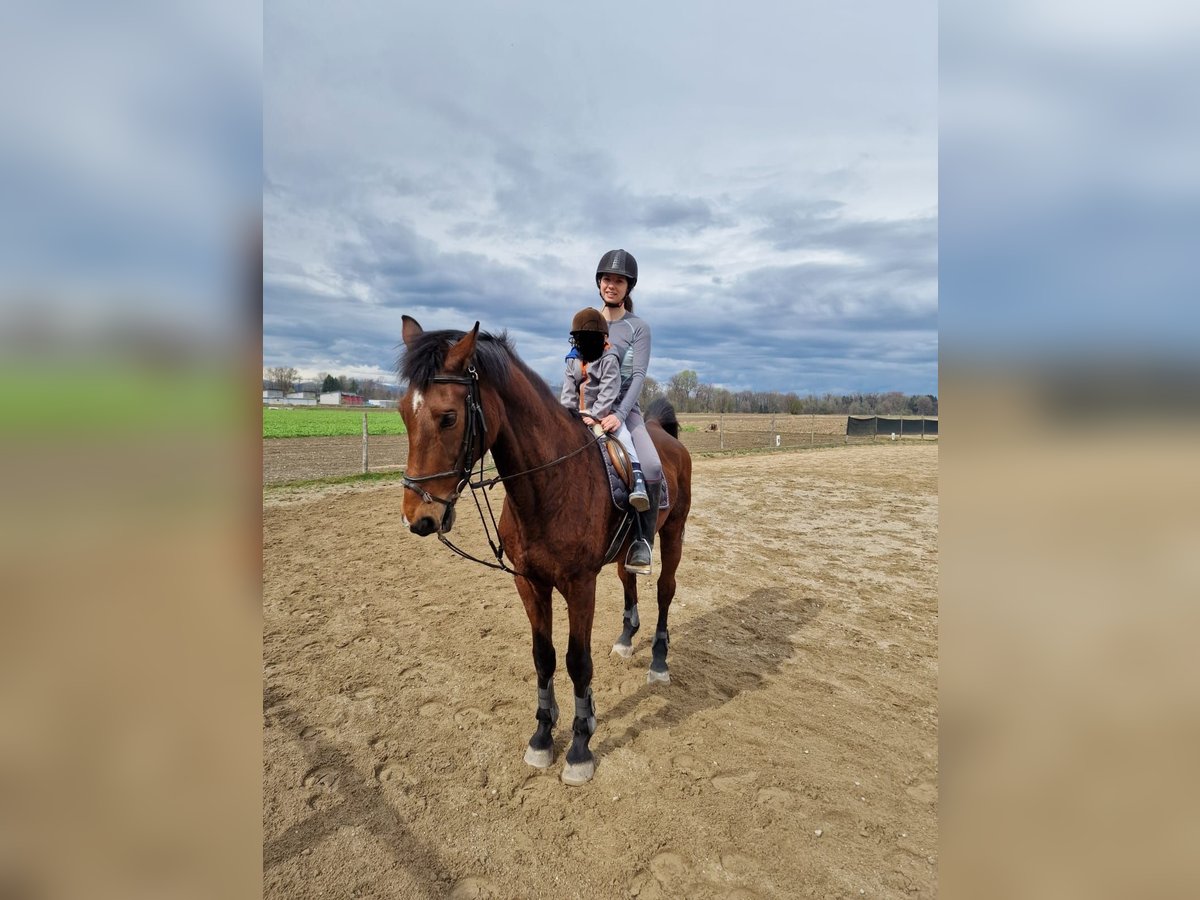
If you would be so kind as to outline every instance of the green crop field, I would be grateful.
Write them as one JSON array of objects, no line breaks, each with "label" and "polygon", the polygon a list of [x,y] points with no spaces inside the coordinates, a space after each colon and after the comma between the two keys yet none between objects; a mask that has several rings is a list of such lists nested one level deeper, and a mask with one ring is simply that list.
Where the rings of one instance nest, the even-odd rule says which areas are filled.
[{"label": "green crop field", "polygon": [[[263,438],[317,437],[322,436],[356,436],[362,434],[362,418],[364,410],[314,407],[289,407],[276,409],[263,408]],[[402,419],[398,410],[372,409],[366,411],[368,419],[368,434],[373,435],[398,435],[406,433]]]}]

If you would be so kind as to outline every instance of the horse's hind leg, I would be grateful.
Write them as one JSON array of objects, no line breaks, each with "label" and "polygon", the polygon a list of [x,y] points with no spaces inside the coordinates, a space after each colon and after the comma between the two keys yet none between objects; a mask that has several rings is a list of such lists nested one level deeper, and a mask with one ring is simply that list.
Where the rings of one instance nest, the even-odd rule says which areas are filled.
[{"label": "horse's hind leg", "polygon": [[532,628],[532,647],[538,687],[537,729],[531,738],[525,756],[525,763],[540,768],[549,767],[553,762],[553,741],[552,730],[558,719],[559,713],[554,693],[553,680],[556,663],[555,651],[552,640],[552,620],[551,587],[518,576],[515,580]]},{"label": "horse's hind leg", "polygon": [[623,629],[612,648],[612,652],[626,659],[631,658],[633,654],[632,639],[639,629],[640,623],[638,612],[638,598],[637,581],[635,577],[626,571],[623,561],[618,560],[618,574],[624,589]]},{"label": "horse's hind leg", "polygon": [[652,648],[652,659],[647,676],[647,683],[670,683],[670,676],[667,661],[669,643],[668,622],[669,609],[676,590],[676,572],[682,556],[683,540],[683,516],[665,524],[660,534],[661,571],[657,584],[658,616]]}]

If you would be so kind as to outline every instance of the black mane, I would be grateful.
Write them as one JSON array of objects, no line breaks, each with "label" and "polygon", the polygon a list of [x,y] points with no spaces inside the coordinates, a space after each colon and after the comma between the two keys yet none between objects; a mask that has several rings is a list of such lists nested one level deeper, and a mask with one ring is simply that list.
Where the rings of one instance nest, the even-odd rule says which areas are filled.
[{"label": "black mane", "polygon": [[[502,389],[508,384],[512,367],[519,369],[540,393],[557,403],[557,399],[542,377],[533,372],[517,355],[506,330],[497,335],[482,331],[478,334],[473,362],[481,379]],[[442,371],[449,348],[464,337],[466,332],[459,330],[426,331],[419,336],[413,346],[407,347],[397,365],[401,379],[420,390],[426,390],[434,377]]]}]

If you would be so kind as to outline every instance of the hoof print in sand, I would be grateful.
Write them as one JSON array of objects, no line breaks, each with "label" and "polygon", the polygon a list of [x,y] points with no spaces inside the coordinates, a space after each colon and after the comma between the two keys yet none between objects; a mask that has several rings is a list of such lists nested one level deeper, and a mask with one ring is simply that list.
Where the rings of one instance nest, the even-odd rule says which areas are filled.
[{"label": "hoof print in sand", "polygon": [[461,727],[469,727],[478,725],[489,719],[489,714],[483,710],[473,707],[466,707],[457,711],[454,715],[454,722]]},{"label": "hoof print in sand", "polygon": [[635,877],[629,886],[629,894],[642,900],[656,900],[660,898],[686,897],[691,894],[692,879],[688,864],[680,854],[672,851],[664,851],[651,859],[648,865],[648,871],[644,870]]},{"label": "hoof print in sand", "polygon": [[786,809],[792,805],[793,795],[785,789],[774,787],[766,787],[758,791],[755,800],[756,805],[781,809]]},{"label": "hoof print in sand", "polygon": [[709,777],[711,770],[710,766],[697,756],[687,753],[678,753],[671,758],[672,767],[677,771],[695,780],[699,780]]},{"label": "hoof print in sand", "polygon": [[649,863],[649,869],[659,883],[666,887],[680,884],[687,874],[687,866],[682,856],[675,852],[667,851],[656,855]]},{"label": "hoof print in sand", "polygon": [[462,879],[455,884],[448,895],[451,900],[482,900],[499,896],[496,888],[491,882],[484,878],[472,876]]},{"label": "hoof print in sand", "polygon": [[725,773],[714,776],[711,780],[713,787],[723,791],[739,791],[750,787],[757,777],[757,771]]},{"label": "hoof print in sand", "polygon": [[439,718],[445,716],[445,707],[441,704],[435,701],[430,701],[421,705],[418,710],[418,715],[428,718]]},{"label": "hoof print in sand", "polygon": [[927,803],[935,803],[938,797],[938,790],[936,785],[931,783],[923,783],[906,788],[906,793],[913,798],[919,801]]},{"label": "hoof print in sand", "polygon": [[332,766],[319,766],[309,770],[303,777],[301,784],[305,787],[315,788],[327,792],[331,792],[336,790],[341,779],[341,773]]}]

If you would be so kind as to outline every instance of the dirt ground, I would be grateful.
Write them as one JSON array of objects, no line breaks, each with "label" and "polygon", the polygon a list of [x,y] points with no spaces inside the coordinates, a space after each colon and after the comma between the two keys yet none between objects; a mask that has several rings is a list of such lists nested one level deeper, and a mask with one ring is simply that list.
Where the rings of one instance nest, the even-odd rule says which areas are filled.
[{"label": "dirt ground", "polygon": [[[656,604],[644,588],[633,660],[608,653],[621,624],[621,592],[614,568],[600,578],[594,639],[597,770],[591,784],[570,789],[558,778],[570,731],[569,705],[556,731],[555,766],[542,772],[523,763],[524,746],[535,727],[536,690],[528,624],[510,577],[455,557],[432,538],[420,540],[402,527],[398,483],[269,489],[264,494],[264,885],[266,897],[622,898],[931,897],[937,895],[938,445],[899,442],[695,460],[693,504],[671,617],[670,685],[646,684]],[[571,701],[565,662],[565,606],[556,604],[557,693]],[[464,510],[455,531],[468,549],[486,552],[478,522]]]}]

